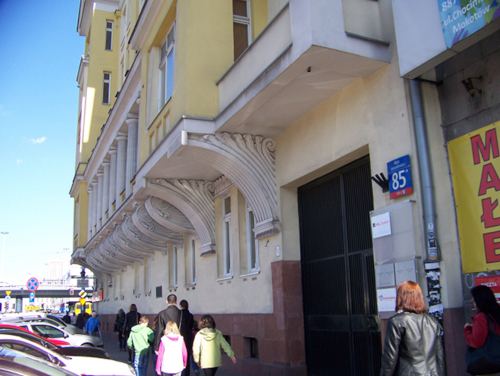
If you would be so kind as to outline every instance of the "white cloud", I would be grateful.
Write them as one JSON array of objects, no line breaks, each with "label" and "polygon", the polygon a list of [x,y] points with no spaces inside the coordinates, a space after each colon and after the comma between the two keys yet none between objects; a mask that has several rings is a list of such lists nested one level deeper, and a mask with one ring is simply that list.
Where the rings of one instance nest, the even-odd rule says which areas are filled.
[{"label": "white cloud", "polygon": [[42,138],[33,139],[33,138],[28,140],[30,141],[30,142],[34,144],[39,144],[43,143],[46,139],[46,137],[40,137]]},{"label": "white cloud", "polygon": [[17,159],[16,162],[18,164],[22,163],[22,160],[21,159]]}]

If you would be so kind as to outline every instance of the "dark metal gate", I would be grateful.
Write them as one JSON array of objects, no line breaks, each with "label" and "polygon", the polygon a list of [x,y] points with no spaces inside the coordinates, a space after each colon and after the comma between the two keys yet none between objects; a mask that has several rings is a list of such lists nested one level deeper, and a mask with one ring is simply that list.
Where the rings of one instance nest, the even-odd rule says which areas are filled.
[{"label": "dark metal gate", "polygon": [[376,297],[375,276],[369,213],[373,206],[369,158],[365,157],[299,188],[298,193],[303,296],[306,343],[306,355],[308,374],[315,376],[367,376],[379,374],[382,348]]}]

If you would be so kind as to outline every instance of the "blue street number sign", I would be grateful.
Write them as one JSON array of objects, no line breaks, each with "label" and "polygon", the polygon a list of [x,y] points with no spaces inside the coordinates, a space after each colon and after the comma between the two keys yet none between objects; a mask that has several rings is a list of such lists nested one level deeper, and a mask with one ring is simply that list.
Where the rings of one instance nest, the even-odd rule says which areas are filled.
[{"label": "blue street number sign", "polygon": [[413,193],[410,160],[409,154],[392,161],[387,164],[389,179],[389,183],[390,199],[394,199],[403,196]]},{"label": "blue street number sign", "polygon": [[32,278],[30,278],[27,283],[27,287],[28,291],[35,291],[38,289],[39,285],[39,282],[36,277],[35,279],[34,277]]},{"label": "blue street number sign", "polygon": [[29,303],[34,303],[35,299],[35,292],[33,291],[34,292],[30,292],[29,295]]}]

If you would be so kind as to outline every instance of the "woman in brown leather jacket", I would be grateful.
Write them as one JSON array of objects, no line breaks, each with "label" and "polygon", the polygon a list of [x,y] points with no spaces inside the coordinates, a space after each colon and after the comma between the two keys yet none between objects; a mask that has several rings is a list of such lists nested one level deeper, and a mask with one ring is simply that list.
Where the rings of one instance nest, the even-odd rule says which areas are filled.
[{"label": "woman in brown leather jacket", "polygon": [[397,314],[388,320],[382,363],[381,376],[411,376],[415,375],[436,376],[445,376],[443,340],[443,329],[435,317],[427,313],[421,289],[417,283],[410,281],[406,281],[397,287],[397,299],[396,308]]}]

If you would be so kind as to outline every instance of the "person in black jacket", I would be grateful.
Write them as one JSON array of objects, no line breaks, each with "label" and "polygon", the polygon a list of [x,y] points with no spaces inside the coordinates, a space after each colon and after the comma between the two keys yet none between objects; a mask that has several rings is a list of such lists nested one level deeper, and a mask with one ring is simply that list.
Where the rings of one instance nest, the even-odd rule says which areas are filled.
[{"label": "person in black jacket", "polygon": [[382,361],[381,376],[401,376],[428,375],[445,376],[445,364],[443,342],[443,328],[435,317],[427,313],[421,289],[417,283],[410,281],[404,281],[397,289],[396,315],[392,316],[388,321]]},{"label": "person in black jacket", "polygon": [[190,357],[192,357],[192,352],[193,338],[192,334],[193,322],[193,315],[189,311],[189,303],[185,300],[181,300],[179,304],[181,308],[180,315],[180,333],[184,340],[188,353],[188,360],[186,368],[182,372],[182,376],[190,376],[190,370],[189,366],[190,362]]},{"label": "person in black jacket", "polygon": [[180,324],[180,311],[177,307],[177,298],[175,294],[170,294],[167,298],[166,304],[167,302],[168,307],[164,310],[158,313],[158,321],[156,330],[155,334],[154,349],[156,354],[158,355],[159,344],[167,323],[171,321],[176,323],[179,328]]},{"label": "person in black jacket", "polygon": [[120,352],[121,351],[125,351],[126,349],[126,340],[123,335],[123,328],[125,320],[125,313],[123,309],[120,309],[116,315],[114,332],[117,332]]},{"label": "person in black jacket", "polygon": [[[130,334],[130,333],[133,326],[138,325],[139,321],[141,317],[141,314],[137,312],[137,308],[135,304],[131,304],[129,311],[125,316],[125,318],[122,331],[124,331],[122,335],[126,343]],[[133,351],[128,347],[128,362],[133,365],[135,355]]]}]

